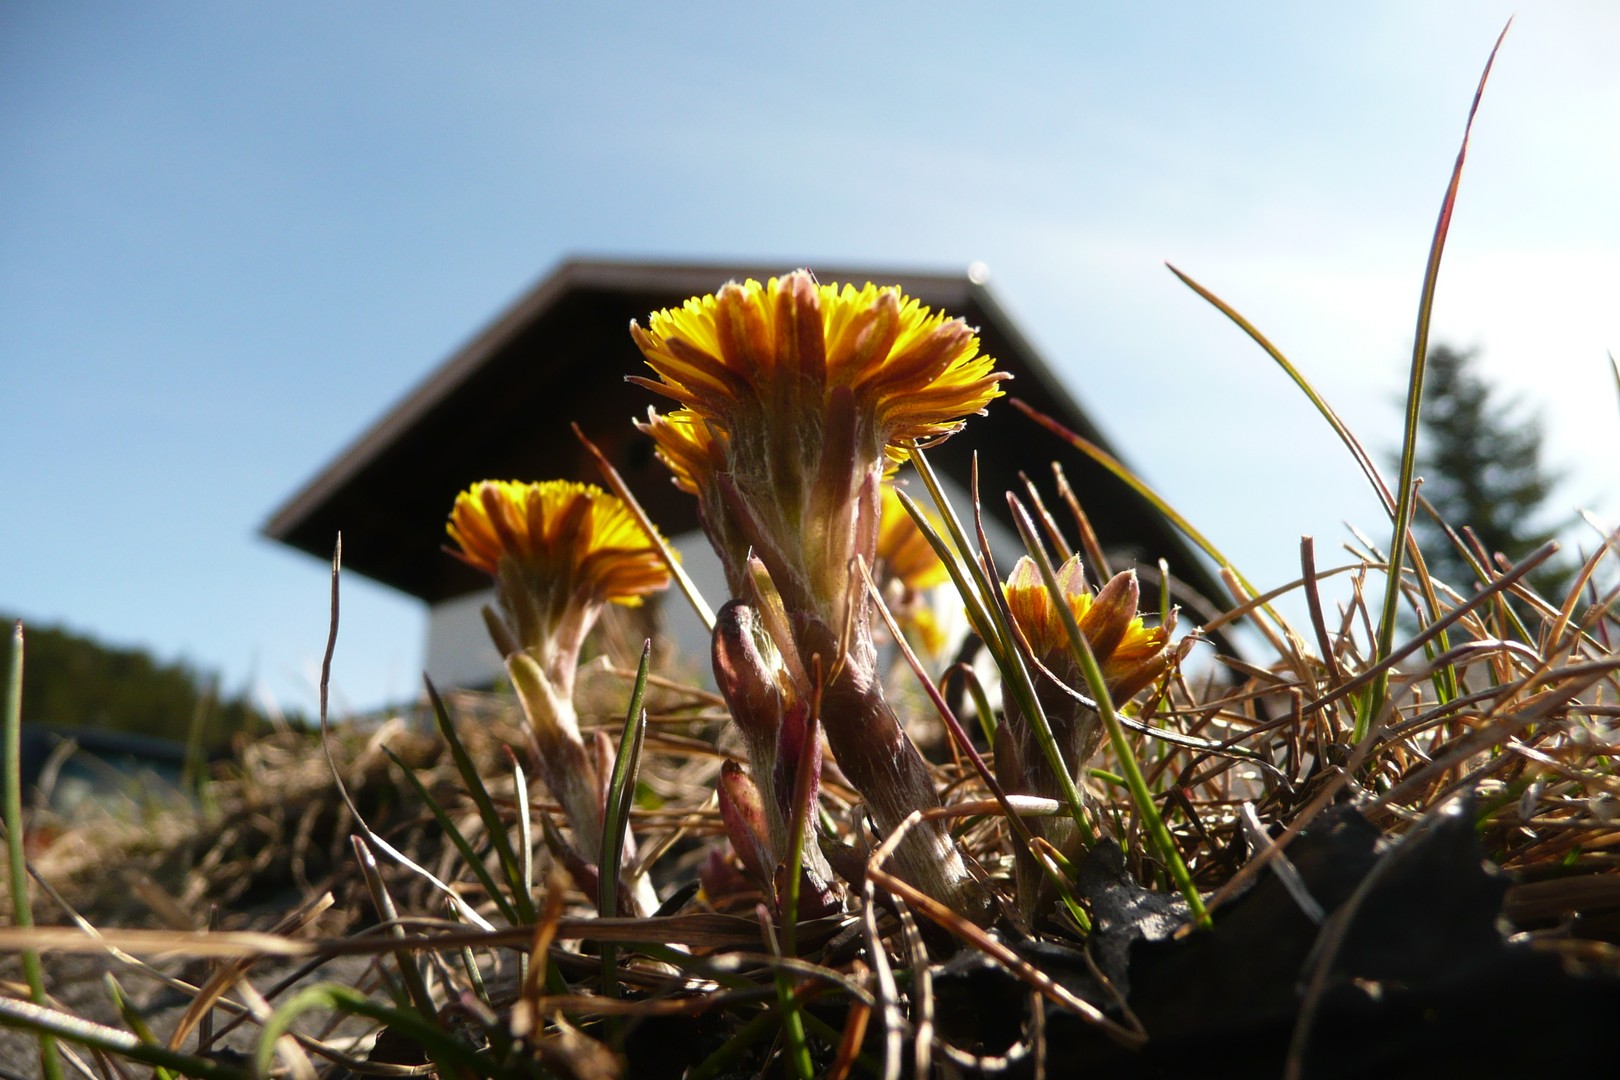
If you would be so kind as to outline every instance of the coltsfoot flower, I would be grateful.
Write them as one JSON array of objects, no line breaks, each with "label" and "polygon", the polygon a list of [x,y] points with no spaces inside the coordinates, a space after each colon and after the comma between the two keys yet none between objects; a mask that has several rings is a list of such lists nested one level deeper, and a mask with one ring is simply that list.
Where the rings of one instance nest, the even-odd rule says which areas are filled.
[{"label": "coltsfoot flower", "polygon": [[[1101,670],[1112,701],[1121,705],[1160,676],[1169,666],[1168,644],[1172,626],[1146,627],[1137,610],[1139,587],[1134,570],[1118,573],[1094,596],[1086,586],[1081,560],[1075,555],[1057,570],[1056,579]],[[1068,633],[1036,564],[1027,555],[1019,559],[1003,588],[1011,614],[1036,657],[1048,670],[1078,680],[1079,672],[1071,657]]]},{"label": "coltsfoot flower", "polygon": [[[852,573],[857,558],[876,562],[883,476],[912,446],[945,439],[1000,393],[1001,374],[963,321],[932,312],[894,287],[821,285],[803,270],[764,282],[728,283],[716,292],[651,315],[645,328],[633,323],[631,332],[656,378],[630,377],[680,406],[666,417],[652,411],[645,426],[680,486],[698,495],[705,529],[723,562],[733,597],[751,596],[749,558],[758,558],[782,604],[794,640],[780,645],[803,659],[805,670],[836,671],[828,686],[812,686],[798,676],[791,695],[801,702],[820,701],[823,728],[846,776],[865,797],[880,830],[894,830],[913,812],[939,802],[927,767],[883,698],[865,591]],[[930,820],[910,833],[897,854],[909,879],[957,910],[977,918],[987,907],[944,826]],[[786,753],[760,753],[763,743],[751,751],[757,782],[766,787]]]},{"label": "coltsfoot flower", "polygon": [[993,360],[979,352],[977,335],[961,321],[931,311],[896,287],[819,285],[803,270],[765,282],[728,283],[717,292],[650,315],[646,329],[633,323],[631,333],[658,379],[631,376],[635,382],[676,401],[682,408],[663,418],[655,412],[642,429],[652,435],[680,485],[697,493],[734,587],[743,580],[738,561],[751,547],[764,559],[790,603],[800,599],[832,623],[841,623],[850,563],[857,554],[872,563],[879,511],[877,481],[912,441],[925,445],[947,437],[1001,393]]},{"label": "coltsfoot flower", "polygon": [[504,655],[522,648],[539,663],[564,697],[571,693],[573,671],[585,636],[605,603],[637,606],[645,595],[668,586],[669,573],[654,543],[620,499],[590,484],[558,480],[533,483],[484,480],[457,496],[447,524],[451,554],[495,578],[505,626],[490,626]]},{"label": "coltsfoot flower", "polygon": [[503,558],[512,559],[532,578],[553,583],[559,592],[630,605],[639,604],[646,594],[666,587],[670,577],[655,545],[627,507],[618,498],[591,484],[557,480],[532,483],[483,480],[457,496],[446,531],[457,546],[451,553],[484,572],[496,575]]},{"label": "coltsfoot flower", "polygon": [[[484,617],[530,725],[538,771],[566,814],[581,860],[593,864],[601,851],[605,791],[603,761],[611,752],[591,753],[579,728],[572,692],[582,644],[605,604],[638,605],[646,594],[666,587],[670,576],[655,544],[622,501],[592,485],[557,480],[537,483],[486,481],[475,484],[456,498],[447,527],[452,555],[494,577],[500,613],[485,607]],[[636,910],[649,913],[657,904],[650,883],[643,876],[631,881],[630,901]],[[634,865],[634,843],[626,838],[625,866]]]},{"label": "coltsfoot flower", "polygon": [[[1077,780],[1102,739],[1102,720],[1094,707],[1074,692],[1090,693],[1073,653],[1063,617],[1034,560],[1021,556],[1003,587],[1009,613],[1039,666],[1034,677],[1036,695],[1067,770]],[[1060,591],[1100,668],[1110,701],[1121,705],[1168,670],[1172,655],[1167,648],[1174,622],[1148,629],[1137,611],[1139,589],[1134,570],[1115,575],[1094,595],[1087,586],[1079,556],[1068,559],[1055,574]],[[1007,722],[996,731],[996,767],[998,776],[1008,791],[1060,799],[1064,788],[1029,719],[1010,697],[1005,705]],[[1020,854],[1015,867],[1020,907],[1029,917],[1051,897],[1049,887],[1035,862]],[[1078,840],[1074,821],[1061,817],[1030,822],[1031,831],[1064,850]]]},{"label": "coltsfoot flower", "polygon": [[959,430],[966,415],[979,412],[1000,392],[993,360],[978,353],[978,337],[963,322],[932,311],[894,287],[819,285],[806,270],[765,282],[727,283],[716,294],[690,299],[680,308],[653,313],[646,329],[632,323],[632,335],[660,380],[632,379],[716,423],[739,439],[751,427],[770,426],[805,435],[797,420],[815,421],[842,407],[836,400],[848,394],[865,450],[902,450],[906,441],[930,442]]}]

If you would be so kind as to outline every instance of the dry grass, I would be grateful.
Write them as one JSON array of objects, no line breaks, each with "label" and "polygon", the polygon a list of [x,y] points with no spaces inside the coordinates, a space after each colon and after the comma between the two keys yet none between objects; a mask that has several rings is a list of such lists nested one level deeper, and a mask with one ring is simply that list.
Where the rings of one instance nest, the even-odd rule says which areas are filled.
[{"label": "dry grass", "polygon": [[[72,927],[72,910],[89,917],[81,929],[4,931],[6,947],[38,946],[48,972],[72,952],[97,952],[120,981],[179,989],[203,1003],[183,1025],[175,1062],[196,1071],[210,1047],[197,1032],[237,1022],[233,1044],[251,1047],[293,1010],[313,1009],[278,1052],[282,1069],[363,1068],[386,1050],[468,1075],[580,1075],[613,1075],[627,1057],[646,1069],[649,1040],[669,1040],[670,1017],[701,1018],[677,1046],[700,1076],[765,1068],[778,1035],[773,975],[785,972],[809,1022],[808,1042],[818,1071],[956,1060],[1032,1052],[1033,1026],[1014,1046],[956,1045],[950,1019],[931,1014],[928,977],[956,949],[979,956],[1058,1010],[1087,1018],[1124,1046],[1148,1037],[1122,1002],[1077,997],[1012,945],[1025,934],[1077,946],[1084,940],[1058,909],[1032,927],[988,933],[938,908],[881,869],[881,851],[867,855],[866,900],[854,889],[850,914],[796,927],[796,959],[777,952],[783,937],[725,852],[713,790],[728,732],[714,699],[698,691],[654,686],[633,828],[665,898],[703,872],[706,891],[647,921],[592,919],[595,904],[549,863],[544,836],[531,836],[536,921],[513,926],[384,747],[398,756],[490,869],[498,865],[484,822],[442,741],[401,719],[332,736],[333,759],[363,823],[354,819],[316,736],[286,732],[243,746],[213,787],[214,813],[66,830],[34,854],[41,922]],[[1292,584],[1309,594],[1313,626],[1287,627],[1252,600],[1216,620],[1256,619],[1276,654],[1266,665],[1224,657],[1225,678],[1172,679],[1142,705],[1132,742],[1183,859],[1218,924],[1267,863],[1289,866],[1288,848],[1329,806],[1353,804],[1390,840],[1423,828],[1457,792],[1472,792],[1471,817],[1487,858],[1513,875],[1502,908],[1516,932],[1574,965],[1618,972],[1620,784],[1613,767],[1620,696],[1613,591],[1599,596],[1592,581],[1614,566],[1612,545],[1594,557],[1578,592],[1550,600],[1527,593],[1507,571],[1465,599],[1443,587],[1437,621],[1416,605],[1424,630],[1377,665],[1365,587],[1381,566],[1367,557]],[[458,694],[456,725],[509,836],[524,834],[508,749],[525,743],[508,700]],[[934,772],[965,849],[1005,889],[1013,850],[1002,811],[959,747],[942,753]],[[1099,832],[1118,838],[1130,878],[1166,896],[1167,872],[1141,841],[1143,822],[1112,779],[1120,764],[1104,752],[1085,787]],[[632,672],[600,663],[584,683],[601,705],[581,712],[616,735]],[[822,792],[826,820],[851,851],[869,852],[853,794],[832,773]],[[1383,668],[1394,689],[1365,739],[1355,741],[1357,695]],[[85,1051],[108,1032],[73,1033],[66,1016],[7,1014],[13,1024],[58,1025],[95,1075],[118,1075]],[[309,990],[332,964],[351,982],[357,955],[378,980],[372,992]],[[206,961],[194,980],[154,974],[143,961],[160,955]],[[615,993],[608,995],[593,954],[602,941],[620,942]],[[348,837],[370,836],[378,871],[368,885]],[[1322,601],[1323,580],[1350,583],[1339,604]],[[110,1059],[143,1060],[150,1050],[109,1044]],[[526,794],[535,819],[552,812],[539,786]],[[336,1017],[349,1018],[339,1037],[322,1034]],[[379,838],[415,865],[388,858]],[[461,900],[459,915],[434,878]],[[1446,626],[1444,654],[1431,628]],[[244,1075],[217,1063],[211,1075]]]}]

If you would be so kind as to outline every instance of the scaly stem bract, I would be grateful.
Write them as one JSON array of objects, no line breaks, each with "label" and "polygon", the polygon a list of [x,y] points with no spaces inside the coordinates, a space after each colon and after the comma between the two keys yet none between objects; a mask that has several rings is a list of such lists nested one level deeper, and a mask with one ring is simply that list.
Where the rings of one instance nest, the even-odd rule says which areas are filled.
[{"label": "scaly stem bract", "polygon": [[[782,917],[781,939],[783,956],[797,956],[797,931],[806,828],[815,781],[814,770],[820,766],[817,756],[809,750],[820,738],[820,703],[818,694],[812,704],[804,750],[800,753],[795,772],[786,883],[781,903]],[[775,975],[791,1060],[800,1080],[812,1080],[814,1069],[805,1038],[803,1017],[792,981],[784,969],[779,968]]]}]

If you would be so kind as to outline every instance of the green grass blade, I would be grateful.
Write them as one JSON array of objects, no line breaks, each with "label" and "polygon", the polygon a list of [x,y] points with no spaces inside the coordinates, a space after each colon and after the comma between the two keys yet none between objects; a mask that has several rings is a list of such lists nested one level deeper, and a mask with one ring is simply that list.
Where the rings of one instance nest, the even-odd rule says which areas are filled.
[{"label": "green grass blade", "polygon": [[[532,819],[527,778],[513,751],[509,748],[504,748],[513,773],[513,788],[517,811],[519,874],[522,882],[521,893],[526,896],[532,896],[534,891]],[[527,979],[530,956],[519,954],[518,971],[520,983]],[[548,976],[556,976],[548,959]]]},{"label": "green grass blade", "polygon": [[[389,930],[390,936],[401,939],[405,936],[404,928],[398,925],[399,913],[376,864],[375,857],[363,836],[355,835],[350,838],[363,877],[379,917],[383,922],[392,924]],[[435,1016],[437,1012],[414,956],[408,949],[401,948],[395,951],[395,958],[409,999],[419,1014],[425,1017]]]},{"label": "green grass blade", "polygon": [[493,845],[510,889],[512,902],[522,923],[533,923],[536,917],[533,899],[524,889],[521,864],[511,844],[505,824],[471,758],[460,740],[446,708],[431,680],[424,679],[438,728],[451,753],[453,761],[474,802]]},{"label": "green grass blade", "polygon": [[976,672],[968,664],[958,664],[954,670],[958,672],[966,691],[973,701],[983,736],[987,746],[994,746],[995,733],[998,725],[994,711],[990,704],[988,695]]},{"label": "green grass blade", "polygon": [[[643,702],[650,664],[651,643],[649,639],[644,646],[607,792],[598,875],[598,911],[603,918],[617,915],[621,867],[647,721]],[[612,943],[604,942],[601,946],[604,995],[614,996],[618,994],[616,948]]]},{"label": "green grass blade", "polygon": [[1128,467],[1101,447],[1070,430],[1058,421],[1016,398],[1009,398],[1010,403],[1031,419],[1106,469],[1168,520],[1221,567],[1230,569],[1251,595],[1260,595],[1260,590],[1255,589],[1218,548]]},{"label": "green grass blade", "polygon": [[218,700],[218,677],[214,676],[208,679],[198,696],[188,724],[180,782],[180,789],[187,794],[201,798],[205,786],[203,782],[206,777],[207,760],[204,748],[204,736],[210,716]]},{"label": "green grass blade", "polygon": [[486,1007],[491,1007],[491,999],[482,973],[471,947],[464,947],[459,950],[458,955],[461,962],[463,973],[466,977],[478,1001]]},{"label": "green grass blade", "polygon": [[[431,1017],[387,1006],[350,987],[334,983],[322,983],[299,991],[276,1009],[262,1030],[254,1057],[254,1077],[271,1077],[276,1044],[281,1036],[288,1033],[299,1016],[312,1010],[320,1009],[366,1017],[385,1025],[391,1031],[419,1044],[445,1076],[481,1076],[490,1074],[492,1064],[465,1043],[451,1035]],[[220,1080],[235,1080],[244,1074],[234,1071],[229,1074],[217,1074]]]},{"label": "green grass blade", "polygon": [[1220,297],[1172,264],[1166,262],[1166,267],[1183,283],[1230,320],[1269,355],[1314,405],[1352,455],[1388,512],[1394,512],[1395,500],[1372,458],[1332,407],[1303,374],[1259,329]]},{"label": "green grass blade", "polygon": [[931,496],[951,538],[948,544],[940,535],[934,525],[906,491],[895,489],[901,503],[940,558],[965,606],[969,620],[999,665],[1006,643],[992,619],[984,598],[990,585],[977,562],[964,554],[972,550],[958,516],[939,485],[937,477],[921,451],[913,448],[912,460]]},{"label": "green grass blade", "polygon": [[[361,833],[372,847],[413,872],[456,901],[454,890],[372,829],[350,792],[332,749],[333,738],[329,722],[328,697],[331,669],[339,626],[341,533],[335,547],[332,563],[329,630],[321,667],[319,694],[319,726],[322,748],[336,788]],[[435,713],[454,751],[460,751],[457,764],[465,776],[470,772],[473,778],[468,784],[476,797],[481,793],[488,804],[488,796],[455,736],[442,702],[429,681],[427,688],[435,706]],[[506,857],[510,857],[510,848],[491,803],[486,823],[493,818],[497,825],[491,829],[498,851],[504,845]],[[521,914],[534,909],[527,894],[514,896]]]},{"label": "green grass blade", "polygon": [[[1315,407],[1349,451],[1388,513],[1396,520],[1397,501],[1369,453],[1331,406],[1299,369],[1253,324],[1218,296],[1172,264],[1166,263],[1167,268],[1181,281],[1235,324],[1270,356]],[[1410,548],[1431,622],[1439,618],[1438,596],[1414,543]],[[1452,700],[1457,694],[1454,670],[1448,668],[1436,673],[1436,689],[1442,700]]]},{"label": "green grass blade", "polygon": [[517,808],[517,819],[519,868],[523,895],[532,896],[534,891],[533,842],[531,823],[532,819],[527,777],[511,748],[506,748],[507,757],[513,772],[514,796]]},{"label": "green grass blade", "polygon": [[1043,871],[1046,879],[1051,882],[1058,893],[1060,902],[1077,928],[1083,933],[1090,934],[1092,927],[1091,919],[1074,893],[1070,884],[1075,878],[1074,868],[1051,843],[1044,838],[1037,838],[1031,846],[1031,854]]},{"label": "green grass blade", "polygon": [[[1390,546],[1386,584],[1374,662],[1380,662],[1393,651],[1400,601],[1399,583],[1408,534],[1416,504],[1415,468],[1418,430],[1432,310],[1440,265],[1457,197],[1473,125],[1492,66],[1508,28],[1504,27],[1491,51],[1469,108],[1465,129],[1439,213],[1429,251],[1418,308],[1408,386],[1393,535]],[[1373,723],[1380,717],[1389,691],[1389,672],[1386,666],[1359,703],[1353,735],[1358,743],[1367,737]]]},{"label": "green grass blade", "polygon": [[495,879],[468,839],[413,771],[385,744],[381,749],[398,768],[485,890],[491,900],[510,923],[517,924],[520,920],[510,898],[499,887]]},{"label": "green grass blade", "polygon": [[[162,1045],[160,1041],[140,1013],[127,999],[115,977],[110,971],[103,975],[104,985],[116,1009],[130,1031],[145,1045]],[[171,1070],[162,1066],[154,1066],[154,1080],[175,1080],[176,1074]]]},{"label": "green grass blade", "polygon": [[[24,662],[24,626],[19,619],[13,627],[4,710],[4,815],[13,923],[17,927],[33,926],[25,853],[25,832],[22,815],[20,761],[22,694]],[[27,949],[20,956],[32,1003],[43,1007],[47,1000],[38,953]],[[54,1037],[41,1031],[38,1036],[41,1069],[47,1080],[61,1080],[62,1068]]]}]

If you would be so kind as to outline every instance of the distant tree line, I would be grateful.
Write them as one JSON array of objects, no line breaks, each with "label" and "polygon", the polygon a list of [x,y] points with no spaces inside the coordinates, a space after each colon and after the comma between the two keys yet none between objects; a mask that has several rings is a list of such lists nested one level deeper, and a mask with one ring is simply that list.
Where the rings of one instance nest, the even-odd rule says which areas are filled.
[{"label": "distant tree line", "polygon": [[[208,749],[223,747],[237,731],[256,731],[268,723],[260,711],[242,697],[221,698],[214,690],[218,680],[185,664],[160,662],[144,649],[112,647],[60,628],[24,623],[23,722],[136,733],[185,741],[195,717],[202,723],[201,744]],[[3,616],[6,635],[3,672],[9,672],[15,617]]]}]

